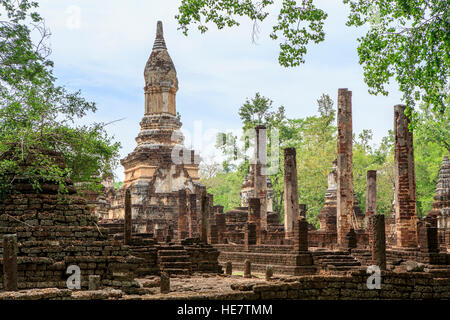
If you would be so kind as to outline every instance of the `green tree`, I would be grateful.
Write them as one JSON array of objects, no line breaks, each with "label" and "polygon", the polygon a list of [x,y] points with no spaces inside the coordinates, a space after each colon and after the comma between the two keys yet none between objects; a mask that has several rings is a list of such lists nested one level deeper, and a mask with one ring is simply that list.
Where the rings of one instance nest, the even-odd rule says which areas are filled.
[{"label": "green tree", "polygon": [[[431,143],[439,145],[439,147],[444,148],[450,153],[450,108],[445,109],[444,113],[440,113],[434,110],[429,109],[422,103],[418,112],[417,113],[418,117],[417,118],[418,126],[417,124],[414,134],[420,136],[423,142]],[[450,104],[450,94],[447,90],[447,99],[446,101],[447,105]]]},{"label": "green tree", "polygon": [[[279,62],[282,66],[289,67],[296,66],[304,62],[304,56],[307,51],[307,46],[310,41],[318,43],[324,40],[325,35],[323,31],[323,25],[327,15],[324,11],[315,6],[313,0],[302,0],[300,5],[297,5],[297,1],[287,0],[283,0],[283,4],[278,16],[277,24],[274,25],[270,37],[275,40],[282,39],[279,44],[280,48]],[[239,26],[237,19],[238,16],[245,16],[254,21],[254,31],[257,31],[257,23],[265,20],[269,14],[268,8],[276,2],[272,0],[264,0],[257,2],[249,0],[244,1],[232,0],[204,1],[200,0],[182,0],[179,9],[179,13],[176,17],[182,32],[187,35],[190,24],[198,24],[198,29],[203,33],[209,29],[205,24],[212,22],[220,29],[226,27]]]},{"label": "green tree", "polygon": [[442,163],[443,156],[449,152],[449,151],[437,142],[429,139],[426,131],[420,131],[418,130],[414,132],[414,149],[416,184],[416,200],[418,215],[421,217],[426,215],[431,210],[431,206],[434,199],[439,170]]},{"label": "green tree", "polygon": [[[388,94],[386,87],[392,78],[396,80],[403,95],[403,99],[408,106],[407,111],[414,120],[417,116],[412,108],[417,100],[422,100],[427,107],[442,114],[449,105],[445,103],[446,95],[439,89],[448,85],[450,66],[449,52],[450,26],[449,22],[450,5],[447,0],[343,0],[350,8],[347,26],[369,27],[367,33],[359,39],[358,53],[364,72],[364,79],[372,94]],[[282,66],[293,67],[305,62],[305,57],[309,42],[319,43],[325,40],[323,25],[328,13],[317,7],[314,0],[283,0],[277,21],[270,36],[273,40],[279,40],[280,51],[279,62]],[[238,17],[247,17],[254,22],[256,31],[257,23],[265,20],[269,14],[269,8],[276,3],[272,0],[254,1],[222,0],[214,1],[192,0],[182,0],[176,18],[182,31],[187,35],[190,25],[198,23],[198,28],[202,33],[208,30],[207,23],[213,23],[220,29],[239,25]]]},{"label": "green tree", "polygon": [[[97,190],[101,188],[100,179],[109,174],[117,163],[119,144],[114,142],[107,135],[102,124],[75,126],[76,120],[97,109],[95,104],[87,101],[82,97],[80,92],[70,92],[65,88],[57,85],[53,70],[53,62],[48,59],[50,52],[47,45],[50,32],[45,27],[42,17],[35,11],[38,3],[27,0],[16,1],[10,0],[0,0],[0,6],[3,10],[0,16],[0,194],[12,192],[12,183],[19,179],[25,179],[31,182],[35,189],[39,190],[42,182],[51,181],[60,185],[60,191],[65,191],[67,179],[83,184],[86,188]],[[55,154],[61,154],[64,164],[60,163]]]},{"label": "green tree", "polygon": [[225,212],[241,205],[241,200],[240,195],[241,187],[245,174],[242,170],[235,170],[235,171],[226,173],[224,172],[217,173],[216,175],[209,177],[205,177],[201,178],[201,183],[205,185],[207,188],[208,193],[212,193],[214,196],[214,203],[224,206],[224,212]]},{"label": "green tree", "polygon": [[[247,153],[249,149],[254,143],[254,133],[253,128],[258,125],[264,125],[267,129],[267,145],[268,157],[272,156],[272,129],[276,129],[282,131],[279,135],[279,142],[281,146],[285,138],[285,130],[286,119],[284,107],[281,106],[276,109],[273,105],[273,101],[257,92],[254,98],[246,100],[239,110],[239,115],[242,122],[242,129],[245,134],[241,138],[241,144],[239,144],[239,138],[235,135],[231,133],[219,133],[217,137],[216,148],[218,148],[226,158],[222,165],[225,173],[241,172],[242,179],[239,183],[239,189],[245,175],[249,173],[250,165],[250,159]],[[282,203],[282,188],[274,188],[275,193],[274,198],[274,209],[278,211]],[[276,174],[271,174],[270,177],[273,185],[279,185],[283,178],[281,169],[282,165],[278,162],[278,170]],[[281,152],[278,156],[279,160],[283,150],[279,149],[277,152]]]},{"label": "green tree", "polygon": [[120,182],[114,182],[114,185],[113,186],[115,190],[117,190],[121,189],[124,183],[123,181],[118,181]]},{"label": "green tree", "polygon": [[450,3],[445,0],[398,0],[394,1],[384,0],[343,0],[350,5],[351,11],[347,25],[359,27],[366,25],[371,26],[366,35],[358,40],[359,44],[358,51],[360,62],[364,69],[365,81],[369,87],[371,93],[388,95],[385,87],[394,76],[403,95],[403,99],[408,106],[407,114],[414,113],[414,118],[418,117],[412,109],[416,101],[421,101],[430,109],[443,115],[448,107],[447,96],[443,90],[448,84],[450,73],[450,23]]}]

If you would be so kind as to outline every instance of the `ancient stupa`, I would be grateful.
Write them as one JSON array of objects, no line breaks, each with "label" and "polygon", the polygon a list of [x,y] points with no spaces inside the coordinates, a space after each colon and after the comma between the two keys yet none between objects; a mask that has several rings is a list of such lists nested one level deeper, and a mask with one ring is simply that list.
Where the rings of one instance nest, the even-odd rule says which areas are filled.
[{"label": "ancient stupa", "polygon": [[[116,219],[124,217],[123,200],[124,189],[131,188],[132,202],[132,215],[137,232],[152,232],[154,228],[170,225],[176,230],[176,224],[178,212],[178,190],[185,190],[190,194],[199,194],[201,189],[198,174],[199,157],[194,151],[183,148],[184,137],[180,130],[182,124],[176,111],[176,94],[178,90],[178,81],[176,69],[167,49],[163,34],[163,27],[162,22],[158,20],[156,37],[153,49],[144,69],[145,87],[145,113],[140,123],[141,129],[136,139],[137,147],[128,156],[121,160],[125,174],[124,185],[117,195],[111,210],[110,218]],[[139,229],[139,220],[144,225]]]}]

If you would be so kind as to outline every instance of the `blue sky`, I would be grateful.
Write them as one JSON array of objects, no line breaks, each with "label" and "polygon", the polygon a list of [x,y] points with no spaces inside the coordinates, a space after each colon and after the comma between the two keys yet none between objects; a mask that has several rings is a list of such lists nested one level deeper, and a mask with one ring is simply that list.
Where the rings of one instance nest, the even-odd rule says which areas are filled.
[{"label": "blue sky", "polygon": [[[349,88],[353,93],[353,125],[356,135],[364,129],[373,129],[375,144],[393,127],[393,106],[401,102],[396,84],[389,86],[390,93],[388,97],[370,95],[363,79],[362,67],[358,63],[357,40],[366,30],[345,27],[348,9],[341,0],[320,0],[316,3],[330,15],[325,24],[326,40],[318,45],[310,45],[305,64],[295,68],[286,69],[278,65],[278,44],[269,38],[274,15],[260,25],[261,31],[257,44],[251,42],[252,22],[243,18],[240,28],[217,30],[212,25],[209,32],[202,35],[194,27],[186,38],[178,29],[175,17],[180,0],[40,0],[40,11],[52,33],[51,41],[52,57],[59,83],[73,89],[81,89],[85,97],[97,103],[98,112],[89,115],[85,121],[107,122],[123,118],[124,120],[109,125],[106,130],[122,144],[121,157],[125,156],[136,147],[135,138],[139,131],[139,123],[144,113],[143,70],[153,45],[158,19],[163,21],[166,44],[178,72],[179,88],[177,96],[177,111],[181,113],[187,147],[191,144],[190,137],[194,135],[194,123],[201,123],[202,142],[193,145],[207,161],[213,161],[216,154],[212,146],[214,142],[214,132],[240,129],[238,110],[247,97],[253,97],[256,91],[273,100],[275,106],[283,105],[289,118],[310,116],[317,113],[316,99],[323,93],[327,93],[336,101],[338,88]],[[123,179],[123,170],[121,166],[115,172],[119,180]],[[275,14],[279,4],[272,9]]]}]

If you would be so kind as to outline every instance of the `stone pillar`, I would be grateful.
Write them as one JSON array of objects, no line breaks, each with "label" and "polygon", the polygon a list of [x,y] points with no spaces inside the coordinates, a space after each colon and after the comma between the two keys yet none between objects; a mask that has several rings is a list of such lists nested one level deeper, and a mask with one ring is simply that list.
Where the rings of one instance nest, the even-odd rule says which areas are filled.
[{"label": "stone pillar", "polygon": [[148,233],[153,233],[154,231],[154,229],[153,224],[151,220],[146,220],[145,225],[145,232]]},{"label": "stone pillar", "polygon": [[155,231],[155,236],[158,242],[162,242],[166,241],[164,239],[164,229],[156,227],[155,226],[154,233]]},{"label": "stone pillar", "polygon": [[292,239],[293,235],[293,231],[295,220],[299,212],[298,193],[297,167],[296,164],[296,148],[286,148],[284,151],[284,211],[285,239]]},{"label": "stone pillar", "polygon": [[165,272],[161,272],[160,281],[160,291],[162,294],[166,294],[170,292],[170,275]]},{"label": "stone pillar", "polygon": [[9,234],[3,236],[3,286],[4,290],[9,291],[18,291],[18,281],[17,258],[18,249],[17,244],[17,234]]},{"label": "stone pillar", "polygon": [[125,206],[124,227],[124,242],[127,246],[131,244],[132,234],[132,217],[131,196],[131,192],[129,187],[125,192],[125,202],[124,206]]},{"label": "stone pillar", "polygon": [[267,163],[267,131],[266,126],[260,125],[255,127],[255,164],[253,164],[254,168],[254,191],[255,197],[260,198],[260,212],[261,230],[267,230]]},{"label": "stone pillar", "polygon": [[294,247],[293,254],[295,254],[295,266],[294,275],[313,274],[317,271],[317,267],[313,266],[314,262],[312,254],[308,249],[308,224],[306,219],[302,217],[298,217],[295,222],[293,235],[294,239]]},{"label": "stone pillar", "polygon": [[416,201],[416,189],[414,163],[413,134],[408,130],[409,120],[404,113],[406,107],[403,105],[395,105],[394,110],[395,153],[395,207],[396,229],[397,247],[417,247],[417,224]]},{"label": "stone pillar", "polygon": [[251,275],[251,264],[250,260],[246,259],[244,263],[244,278],[249,278],[253,277]]},{"label": "stone pillar", "polygon": [[232,273],[232,263],[233,262],[230,261],[226,262],[226,275],[230,275],[231,277]]},{"label": "stone pillar", "polygon": [[260,209],[261,207],[259,198],[250,198],[249,200],[248,213],[248,222],[251,222],[255,224],[256,230],[256,240],[257,244],[260,244],[261,236],[261,232],[262,228],[261,224]]},{"label": "stone pillar", "polygon": [[198,193],[200,200],[205,196],[207,195],[207,188],[204,186],[199,186],[198,189]]},{"label": "stone pillar", "polygon": [[169,225],[167,230],[167,234],[166,241],[167,243],[171,242],[174,237],[174,231],[172,225]]},{"label": "stone pillar", "polygon": [[201,211],[200,232],[200,238],[202,242],[207,243],[208,243],[208,239],[209,219],[209,211],[210,207],[209,202],[209,197],[207,196],[203,196],[201,202]]},{"label": "stone pillar", "polygon": [[373,245],[374,229],[371,223],[376,220],[371,220],[370,217],[376,214],[376,174],[377,174],[376,170],[367,170],[366,191],[366,211],[365,216],[366,226],[366,230],[368,230],[369,242],[369,246],[372,247]]},{"label": "stone pillar", "polygon": [[337,236],[338,246],[345,247],[345,239],[351,228],[356,229],[353,208],[354,195],[353,184],[353,165],[352,144],[353,140],[352,129],[352,92],[347,89],[338,89],[338,104],[337,123],[338,127],[337,168]]},{"label": "stone pillar", "polygon": [[209,217],[212,218],[214,214],[214,198],[213,194],[209,194],[209,193],[207,194],[209,201]]},{"label": "stone pillar", "polygon": [[187,206],[186,205],[187,197],[186,190],[182,189],[183,190],[179,190],[178,195],[178,240],[180,241],[186,239],[188,236]]},{"label": "stone pillar", "polygon": [[307,205],[305,204],[299,204],[299,217],[302,217],[306,219],[307,207]]},{"label": "stone pillar", "polygon": [[220,244],[224,243],[224,239],[226,238],[225,234],[226,230],[226,218],[224,213],[219,213],[215,215],[216,224],[218,233],[218,240]]},{"label": "stone pillar", "polygon": [[344,241],[343,247],[347,248],[348,249],[356,248],[357,246],[357,237],[355,232],[353,228],[351,228],[349,232],[346,235]]},{"label": "stone pillar", "polygon": [[218,229],[216,224],[211,224],[209,230],[209,243],[212,244],[217,244],[219,243],[218,238]]},{"label": "stone pillar", "polygon": [[447,252],[450,253],[450,229],[448,229],[447,231],[446,229],[445,236],[445,241]]},{"label": "stone pillar", "polygon": [[244,247],[245,251],[248,251],[250,245],[256,245],[257,243],[256,228],[256,224],[253,222],[247,222],[245,226],[244,243]]},{"label": "stone pillar", "polygon": [[198,235],[198,227],[197,206],[197,198],[196,194],[190,194],[189,197],[189,237],[194,237]]},{"label": "stone pillar", "polygon": [[305,218],[298,218],[295,224],[294,235],[294,250],[297,252],[303,252],[308,251],[308,224]]},{"label": "stone pillar", "polygon": [[376,214],[376,179],[377,171],[375,170],[368,170],[367,173],[366,197],[366,218]]},{"label": "stone pillar", "polygon": [[420,251],[428,253],[435,252],[439,252],[438,235],[438,229],[423,221],[418,223],[419,227],[418,232],[418,242],[420,249]]},{"label": "stone pillar", "polygon": [[378,266],[382,270],[386,270],[386,247],[385,224],[385,215],[378,215],[374,214],[369,217],[369,224],[371,228],[370,232],[372,233],[372,245],[371,243],[372,251],[372,264]]}]

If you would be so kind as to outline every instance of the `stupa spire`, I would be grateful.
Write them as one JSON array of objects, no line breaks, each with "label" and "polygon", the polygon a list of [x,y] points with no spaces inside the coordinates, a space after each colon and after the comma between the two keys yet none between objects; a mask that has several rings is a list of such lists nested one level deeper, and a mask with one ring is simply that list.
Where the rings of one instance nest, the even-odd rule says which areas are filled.
[{"label": "stupa spire", "polygon": [[153,48],[153,50],[164,49],[162,50],[167,50],[167,49],[164,38],[163,31],[163,26],[162,21],[158,21],[157,24],[157,29],[156,36]]},{"label": "stupa spire", "polygon": [[145,94],[146,98],[145,107],[145,115],[154,115],[169,114],[175,117],[176,115],[176,105],[175,98],[178,87],[178,81],[175,67],[166,47],[166,45],[163,34],[163,25],[161,21],[157,21],[156,36],[152,51],[145,67],[144,73],[145,83]]}]

